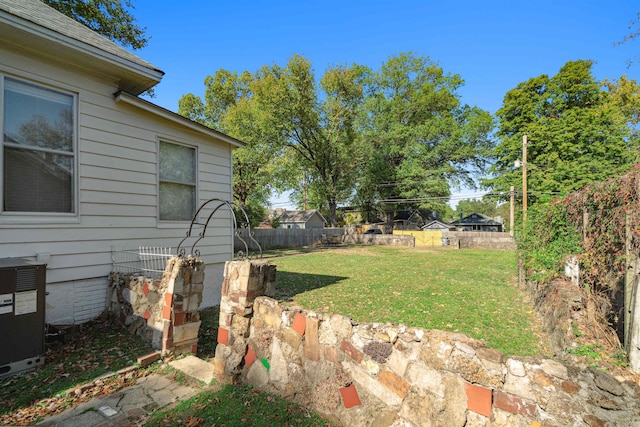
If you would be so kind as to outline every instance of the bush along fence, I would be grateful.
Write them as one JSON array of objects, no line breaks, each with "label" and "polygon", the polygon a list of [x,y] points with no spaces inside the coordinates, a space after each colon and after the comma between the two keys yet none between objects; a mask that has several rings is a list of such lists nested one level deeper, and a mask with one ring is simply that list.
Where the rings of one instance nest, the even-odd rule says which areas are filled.
[{"label": "bush along fence", "polygon": [[623,176],[591,185],[580,191],[550,202],[536,204],[530,212],[525,228],[519,237],[519,246],[523,253],[528,284],[537,302],[554,292],[554,279],[560,275],[566,261],[572,256],[577,256],[579,272],[578,288],[584,295],[584,304],[595,326],[591,328],[600,332],[597,337],[614,345],[622,342],[629,357],[629,366],[636,371],[640,371],[640,299],[638,295],[638,279],[640,272],[640,164]]},{"label": "bush along fence", "polygon": [[165,269],[161,280],[134,273],[111,272],[109,279],[110,299],[109,312],[132,333],[141,336],[164,356],[196,352],[200,322],[198,308],[202,301],[205,265],[200,258],[189,256],[183,257],[174,256],[167,260]]},{"label": "bush along fence", "polygon": [[501,426],[634,425],[640,423],[640,386],[633,382],[625,382],[592,368],[568,366],[556,361],[533,358],[508,357],[476,340],[460,334],[388,324],[357,324],[349,318],[286,307],[260,293],[271,289],[275,268],[244,261],[240,264],[226,264],[214,374],[221,379],[235,379],[252,384],[258,389],[277,393],[316,411],[343,425],[354,426],[416,426],[423,425],[470,426]]}]

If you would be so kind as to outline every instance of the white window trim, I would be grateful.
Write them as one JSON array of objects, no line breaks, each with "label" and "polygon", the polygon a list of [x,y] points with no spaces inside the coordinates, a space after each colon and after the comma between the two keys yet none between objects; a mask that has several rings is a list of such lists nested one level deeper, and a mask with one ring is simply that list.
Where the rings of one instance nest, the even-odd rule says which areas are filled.
[{"label": "white window trim", "polygon": [[[78,142],[79,128],[79,97],[78,93],[46,83],[11,74],[0,73],[0,132],[3,132],[4,126],[4,93],[5,79],[10,78],[16,81],[63,93],[72,97],[73,113],[73,162],[74,166],[73,189],[73,193],[74,201],[73,206],[74,212],[69,213],[57,212],[8,212],[3,210],[4,178],[4,172],[0,173],[0,229],[4,224],[11,225],[17,224],[70,223],[80,223],[79,180],[79,146]],[[2,171],[4,163],[4,135],[0,139],[0,171]]]},{"label": "white window trim", "polygon": [[182,221],[176,220],[160,220],[160,144],[163,142],[182,146],[194,149],[195,155],[195,200],[194,213],[199,208],[200,202],[200,197],[199,170],[200,166],[199,157],[199,146],[180,141],[178,141],[174,138],[159,136],[156,139],[156,197],[157,201],[156,206],[156,212],[157,228],[179,228],[184,229],[186,224],[189,224],[192,220],[186,220]]}]

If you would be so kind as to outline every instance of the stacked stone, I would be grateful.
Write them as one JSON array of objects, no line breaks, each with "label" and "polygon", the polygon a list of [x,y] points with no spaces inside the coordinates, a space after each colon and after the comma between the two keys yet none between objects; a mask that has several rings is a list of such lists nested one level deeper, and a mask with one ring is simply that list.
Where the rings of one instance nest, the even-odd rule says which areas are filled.
[{"label": "stacked stone", "polygon": [[200,258],[189,256],[187,257],[173,257],[168,262],[164,274],[163,281],[167,283],[167,290],[164,296],[164,305],[162,315],[163,326],[162,351],[163,355],[172,354],[194,353],[197,351],[198,333],[201,322],[197,311],[202,301],[202,295],[204,287],[204,273],[205,265]]},{"label": "stacked stone", "polygon": [[413,248],[415,246],[415,237],[411,235],[405,235],[385,234],[381,235],[369,234],[350,234],[342,236],[342,243],[348,244],[371,245],[381,245],[400,246]]},{"label": "stacked stone", "polygon": [[224,278],[222,286],[218,338],[214,363],[214,374],[220,379],[230,379],[239,373],[241,364],[247,350],[247,339],[250,333],[250,322],[253,315],[253,304],[256,297],[267,294],[273,295],[275,287],[276,266],[261,260],[244,260],[240,261],[229,261],[225,263]]},{"label": "stacked stone", "polygon": [[170,355],[196,352],[200,322],[198,308],[202,301],[205,265],[200,258],[190,257],[173,257],[167,261],[162,281],[147,278],[143,276],[112,273],[110,281],[112,288],[112,312],[132,333],[136,333],[151,343],[153,348],[161,350],[163,355]]},{"label": "stacked stone", "polygon": [[162,313],[164,302],[164,295],[166,291],[166,283],[160,280],[156,280],[136,274],[128,274],[112,272],[109,279],[109,283],[111,291],[110,311],[114,317],[132,333],[153,344],[154,348],[160,348],[162,340]]},{"label": "stacked stone", "polygon": [[[588,367],[569,367],[557,361],[528,358],[506,357],[499,351],[485,347],[483,343],[464,335],[389,324],[356,324],[346,317],[287,308],[266,297],[257,297],[252,309],[241,295],[246,291],[231,282],[240,276],[231,270],[227,292],[221,308],[228,315],[226,340],[215,360],[228,375],[241,371],[240,379],[262,390],[279,393],[321,413],[344,425],[355,426],[386,425],[409,426],[429,425],[466,426],[499,426],[640,425],[640,388],[637,383],[621,381],[607,374]],[[243,313],[252,313],[250,322]],[[236,299],[231,308],[225,305]]]}]

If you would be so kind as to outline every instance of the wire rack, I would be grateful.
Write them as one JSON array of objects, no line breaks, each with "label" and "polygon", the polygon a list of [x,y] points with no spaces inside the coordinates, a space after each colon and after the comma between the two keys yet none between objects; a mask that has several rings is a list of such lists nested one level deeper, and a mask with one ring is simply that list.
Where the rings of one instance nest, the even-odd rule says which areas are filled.
[{"label": "wire rack", "polygon": [[141,246],[135,249],[131,249],[112,247],[112,257],[113,271],[122,273],[133,274],[137,273],[155,279],[162,278],[166,265],[167,260],[174,256],[172,248],[168,247],[153,247]]}]

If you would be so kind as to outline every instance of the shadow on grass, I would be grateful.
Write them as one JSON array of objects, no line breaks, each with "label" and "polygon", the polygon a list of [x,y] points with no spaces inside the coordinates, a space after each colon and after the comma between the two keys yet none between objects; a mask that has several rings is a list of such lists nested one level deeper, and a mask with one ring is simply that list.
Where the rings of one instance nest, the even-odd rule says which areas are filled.
[{"label": "shadow on grass", "polygon": [[283,301],[289,301],[296,295],[312,290],[332,285],[349,278],[342,276],[325,275],[300,273],[281,271],[277,271],[276,276],[276,290],[275,299]]},{"label": "shadow on grass", "polygon": [[[276,276],[276,292],[275,299],[282,301],[291,301],[295,295],[315,289],[320,288],[334,284],[346,279],[347,277],[327,275],[297,273],[281,271],[277,271]],[[220,307],[216,306],[200,310],[199,314],[201,322],[199,330],[197,356],[203,359],[208,360],[214,358],[217,344],[217,338],[219,323]]]}]

